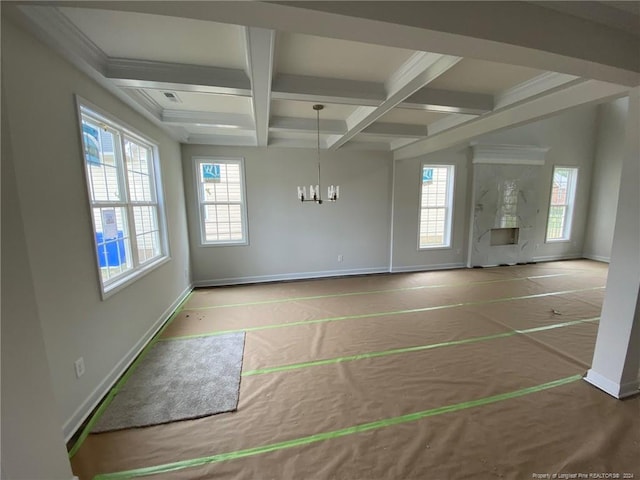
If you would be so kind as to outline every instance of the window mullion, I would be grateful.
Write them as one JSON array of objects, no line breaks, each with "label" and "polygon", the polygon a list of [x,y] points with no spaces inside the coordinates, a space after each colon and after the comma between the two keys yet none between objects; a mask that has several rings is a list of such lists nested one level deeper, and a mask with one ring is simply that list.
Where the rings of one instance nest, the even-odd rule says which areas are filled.
[{"label": "window mullion", "polygon": [[126,198],[127,221],[129,232],[129,236],[131,248],[131,255],[134,268],[140,264],[138,250],[138,240],[136,235],[133,205],[131,201],[130,186],[128,175],[128,166],[126,158],[125,141],[125,136],[120,134],[120,153],[122,169],[122,174],[124,185],[124,190]]}]

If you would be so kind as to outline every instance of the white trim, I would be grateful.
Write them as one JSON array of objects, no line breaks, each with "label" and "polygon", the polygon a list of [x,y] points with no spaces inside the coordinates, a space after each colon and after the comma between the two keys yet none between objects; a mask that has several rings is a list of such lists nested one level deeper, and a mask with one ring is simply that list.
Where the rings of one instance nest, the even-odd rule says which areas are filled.
[{"label": "white trim", "polygon": [[178,297],[162,314],[158,319],[115,366],[85,400],[63,424],[63,434],[66,442],[70,441],[69,440],[86,419],[98,405],[122,375],[133,362],[148,343],[162,327],[181,303],[185,300],[193,288],[190,283],[187,287]]},{"label": "white trim", "polygon": [[247,75],[250,79],[252,94],[251,100],[257,145],[265,148],[268,144],[272,81],[274,66],[274,56],[276,37],[276,31],[255,27],[244,27],[245,34],[246,66]]},{"label": "white trim", "polygon": [[563,260],[568,260],[581,259],[585,257],[580,253],[572,253],[568,254],[562,254],[543,256],[533,257],[531,261],[534,262],[543,262]]},{"label": "white trim", "polygon": [[610,263],[610,258],[609,256],[605,256],[597,255],[593,254],[583,253],[583,258],[606,263]]},{"label": "white trim", "polygon": [[94,43],[65,15],[57,8],[53,6],[33,5],[19,5],[18,9],[49,38],[43,39],[42,33],[37,36],[44,40],[47,45],[54,43],[66,58],[77,57],[102,75],[106,72],[108,61],[108,56]]},{"label": "white trim", "polygon": [[191,92],[233,95],[250,97],[251,93],[250,81],[244,70],[199,65],[181,64],[177,63],[109,57],[107,61],[105,77],[111,80],[115,85],[125,88],[134,88],[172,90]]},{"label": "white trim", "polygon": [[462,262],[457,262],[455,263],[434,264],[422,265],[414,265],[394,267],[390,270],[392,273],[405,272],[427,271],[444,270],[466,268],[466,265]]},{"label": "white trim", "polygon": [[622,399],[640,393],[640,378],[621,384],[613,381],[596,372],[592,369],[589,369],[586,376],[583,379],[594,386],[614,397],[618,399]]},{"label": "white trim", "polygon": [[503,164],[526,165],[544,165],[545,161],[545,156],[551,147],[544,147],[524,145],[483,145],[472,142],[473,156],[472,164]]},{"label": "white trim", "polygon": [[[419,252],[443,249],[451,249],[453,244],[453,217],[455,193],[455,181],[456,169],[454,164],[434,164],[425,162],[421,162],[421,166],[419,176],[420,185],[419,192],[419,203],[417,237],[417,249]],[[444,229],[444,244],[421,246],[421,233],[422,213],[424,209],[435,208],[441,207],[423,207],[422,202],[423,190],[424,186],[423,177],[425,167],[434,168],[447,168],[447,186],[445,202],[446,215]]]},{"label": "white trim", "polygon": [[389,266],[380,266],[378,267],[371,267],[358,269],[332,270],[308,272],[290,273],[267,275],[239,277],[231,277],[194,281],[194,287],[209,287],[216,286],[235,285],[253,283],[261,283],[278,281],[301,280],[329,277],[339,277],[344,276],[389,273]]},{"label": "white trim", "polygon": [[[550,189],[545,232],[545,243],[566,242],[571,241],[572,236],[574,209],[578,183],[579,167],[575,166],[559,165],[554,165],[552,172],[551,179]],[[566,195],[567,197],[566,208],[564,218],[564,223],[563,236],[560,238],[549,239],[549,225],[551,208],[558,205],[552,204],[553,196],[553,186],[556,173],[560,169],[570,170],[570,175],[568,179],[567,191]]]},{"label": "white trim", "polygon": [[537,95],[550,92],[556,89],[568,86],[583,80],[577,76],[549,71],[515,86],[503,92],[496,96],[494,110],[501,109],[521,101],[531,99]]},{"label": "white trim", "polygon": [[388,271],[391,272],[393,264],[393,256],[394,240],[395,234],[394,229],[395,221],[394,223],[395,207],[395,194],[396,172],[396,162],[392,161],[391,197],[390,220],[390,233],[389,256],[389,260]]},{"label": "white trim", "polygon": [[[198,204],[198,215],[200,235],[200,247],[225,246],[245,246],[249,244],[248,218],[247,198],[245,164],[244,157],[222,156],[192,156],[192,163],[196,193]],[[206,241],[203,209],[205,205],[210,205],[225,204],[225,202],[204,201],[202,187],[202,183],[200,177],[200,165],[205,163],[238,164],[240,169],[240,186],[241,198],[240,203],[242,226],[242,240]],[[239,202],[232,202],[230,201],[226,204],[236,204]]]},{"label": "white trim", "polygon": [[[120,120],[115,116],[79,95],[75,94],[75,99],[80,141],[80,147],[86,186],[87,197],[92,221],[92,233],[99,287],[102,300],[105,300],[116,293],[167,262],[171,259],[164,195],[165,191],[162,179],[159,143],[154,139],[145,135],[135,128]],[[126,209],[128,226],[132,268],[114,279],[104,280],[101,274],[96,236],[97,230],[94,209],[100,207],[100,203],[93,199],[90,190],[89,172],[85,155],[85,143],[82,124],[84,115],[97,122],[102,122],[115,131],[120,141],[120,150],[114,145],[114,151],[120,151],[120,164],[117,168],[119,187],[126,195],[124,200],[113,203],[113,207]],[[124,156],[124,143],[125,137],[143,144],[151,150],[152,175],[150,175],[151,186],[155,199],[144,204],[156,208],[157,214],[160,255],[149,262],[141,263],[137,255],[137,242],[134,237],[136,232],[134,227],[133,208],[141,202],[135,202],[130,199],[130,189],[127,178],[126,163]]]},{"label": "white trim", "polygon": [[364,129],[372,124],[389,111],[426,85],[444,73],[458,63],[463,58],[424,52],[416,52],[390,76],[389,80],[385,84],[387,95],[386,99],[376,107],[358,107],[347,119],[347,130],[345,134],[331,137],[328,141],[328,149],[336,150],[351,140]]},{"label": "white trim", "polygon": [[[430,125],[430,133],[428,137],[394,151],[394,160],[413,158],[467,142],[471,139],[494,132],[512,128],[532,121],[541,119],[581,105],[590,105],[626,95],[630,91],[628,87],[592,80],[571,84],[559,90],[553,90],[533,97],[505,108],[496,110],[471,120],[438,132],[434,124]],[[457,114],[454,118],[461,116]]]}]

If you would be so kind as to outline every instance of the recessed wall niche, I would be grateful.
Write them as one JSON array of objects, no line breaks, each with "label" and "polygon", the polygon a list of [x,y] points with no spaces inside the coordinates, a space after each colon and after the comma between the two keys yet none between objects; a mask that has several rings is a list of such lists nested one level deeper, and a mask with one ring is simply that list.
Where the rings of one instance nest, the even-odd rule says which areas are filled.
[{"label": "recessed wall niche", "polygon": [[473,213],[471,221],[470,236],[469,266],[488,266],[508,264],[531,262],[535,251],[534,233],[538,211],[538,184],[548,148],[535,146],[513,145],[473,145]]}]

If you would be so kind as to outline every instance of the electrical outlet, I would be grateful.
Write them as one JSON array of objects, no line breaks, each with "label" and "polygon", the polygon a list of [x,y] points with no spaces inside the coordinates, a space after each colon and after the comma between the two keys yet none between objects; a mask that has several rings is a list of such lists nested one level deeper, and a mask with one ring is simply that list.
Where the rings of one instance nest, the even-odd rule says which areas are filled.
[{"label": "electrical outlet", "polygon": [[85,373],[85,368],[84,361],[83,357],[80,357],[74,362],[76,377],[79,378]]},{"label": "electrical outlet", "polygon": [[339,256],[338,254],[337,261],[339,262],[343,262],[343,256],[341,253]]}]

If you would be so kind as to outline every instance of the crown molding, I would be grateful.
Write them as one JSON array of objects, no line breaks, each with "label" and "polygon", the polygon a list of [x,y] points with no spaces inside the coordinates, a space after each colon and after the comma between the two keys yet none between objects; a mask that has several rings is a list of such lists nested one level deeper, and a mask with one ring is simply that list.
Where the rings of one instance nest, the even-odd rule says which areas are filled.
[{"label": "crown molding", "polygon": [[494,110],[498,110],[515,104],[519,102],[532,99],[539,95],[549,93],[557,89],[564,88],[586,81],[587,80],[576,76],[554,72],[546,72],[542,74],[509,89],[496,96]]},{"label": "crown molding", "polygon": [[544,165],[546,155],[551,147],[544,147],[524,145],[510,145],[502,144],[494,145],[472,143],[471,144],[473,151],[473,164],[499,164],[522,165]]},{"label": "crown molding", "polygon": [[37,5],[19,5],[17,8],[38,31],[33,31],[36,35],[50,45],[54,43],[58,50],[67,58],[73,58],[80,59],[104,77],[108,62],[108,56],[95,44],[66,16],[57,7]]}]

